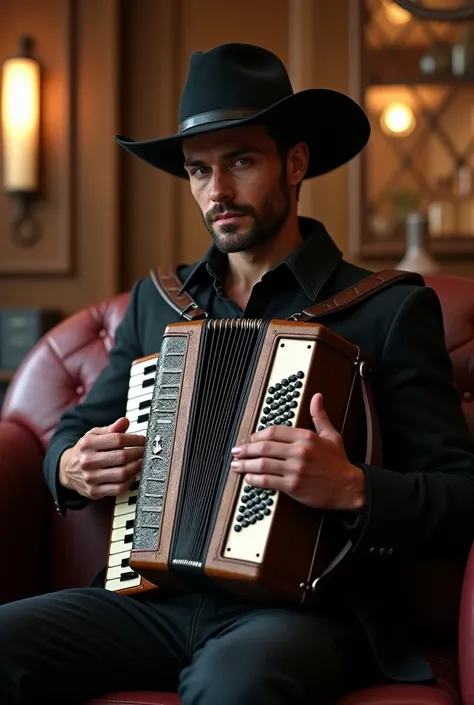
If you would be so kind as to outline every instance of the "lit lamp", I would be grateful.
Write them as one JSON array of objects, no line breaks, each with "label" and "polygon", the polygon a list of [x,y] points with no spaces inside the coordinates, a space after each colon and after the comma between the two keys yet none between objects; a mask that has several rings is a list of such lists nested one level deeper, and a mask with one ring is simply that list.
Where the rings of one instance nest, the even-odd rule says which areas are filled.
[{"label": "lit lamp", "polygon": [[28,246],[35,242],[38,235],[31,213],[32,208],[39,197],[40,107],[40,86],[41,74],[39,62],[32,56],[33,42],[32,37],[21,37],[19,55],[5,60],[2,67],[1,120],[2,144],[1,154],[2,162],[2,181],[3,189],[14,201],[16,207],[12,222],[12,236],[19,245]]},{"label": "lit lamp", "polygon": [[403,25],[411,21],[412,17],[412,14],[406,10],[392,2],[392,0],[385,0],[383,2],[385,14],[389,22],[395,25]]},{"label": "lit lamp", "polygon": [[387,134],[394,136],[403,137],[412,133],[416,125],[415,117],[412,109],[404,103],[400,102],[392,102],[383,111],[380,119],[381,129]]}]

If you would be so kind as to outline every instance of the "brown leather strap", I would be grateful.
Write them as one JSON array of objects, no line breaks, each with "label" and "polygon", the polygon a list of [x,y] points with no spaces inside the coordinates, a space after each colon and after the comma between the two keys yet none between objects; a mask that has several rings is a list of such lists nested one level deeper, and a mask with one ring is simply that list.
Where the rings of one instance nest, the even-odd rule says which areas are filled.
[{"label": "brown leather strap", "polygon": [[334,297],[309,308],[305,309],[300,313],[293,314],[289,319],[305,322],[315,318],[319,318],[330,313],[342,311],[369,297],[376,292],[387,288],[396,282],[403,281],[420,284],[424,284],[424,280],[419,274],[396,270],[384,270],[368,276],[353,286],[347,288],[339,293]]},{"label": "brown leather strap", "polygon": [[150,271],[150,275],[153,282],[159,293],[168,304],[185,319],[190,321],[203,319],[209,316],[186,292],[181,292],[182,283],[178,277],[175,268],[167,266],[161,266],[154,271]]}]

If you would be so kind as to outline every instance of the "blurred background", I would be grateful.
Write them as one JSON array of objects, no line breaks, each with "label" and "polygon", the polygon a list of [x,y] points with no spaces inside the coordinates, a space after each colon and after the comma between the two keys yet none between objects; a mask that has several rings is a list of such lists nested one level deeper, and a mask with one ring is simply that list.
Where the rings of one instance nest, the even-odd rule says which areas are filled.
[{"label": "blurred background", "polygon": [[[117,132],[140,140],[176,132],[179,97],[191,52],[233,41],[256,43],[276,52],[287,65],[295,91],[312,87],[328,87],[347,92],[367,109],[372,125],[373,137],[363,156],[332,173],[303,185],[300,212],[323,221],[347,259],[374,269],[397,266],[408,253],[408,267],[474,276],[474,193],[472,181],[474,137],[474,2],[465,0],[238,0],[1,0],[0,61],[2,95],[0,131],[0,384],[6,384],[27,350],[57,320],[127,289],[157,264],[191,262],[202,255],[210,243],[186,183],[156,171],[122,151],[112,139]],[[414,211],[419,217],[407,227],[407,220]]]}]

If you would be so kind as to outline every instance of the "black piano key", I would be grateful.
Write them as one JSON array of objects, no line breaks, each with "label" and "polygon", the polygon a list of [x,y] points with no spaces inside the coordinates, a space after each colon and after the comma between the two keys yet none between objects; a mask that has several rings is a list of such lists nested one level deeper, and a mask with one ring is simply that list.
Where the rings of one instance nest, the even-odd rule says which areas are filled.
[{"label": "black piano key", "polygon": [[135,495],[131,497],[129,497],[128,501],[128,505],[135,505],[137,502],[137,496]]},{"label": "black piano key", "polygon": [[142,388],[153,386],[155,382],[155,378],[151,378],[146,380],[142,383]]},{"label": "black piano key", "polygon": [[121,563],[121,567],[125,568],[128,567],[129,567],[129,557],[122,559]]},{"label": "black piano key", "polygon": [[139,486],[139,481],[137,481],[131,485],[129,489],[129,491],[133,491],[138,490]]},{"label": "black piano key", "polygon": [[138,424],[146,422],[149,420],[149,414],[143,414],[138,416],[137,421]]},{"label": "black piano key", "polygon": [[134,519],[129,519],[131,520],[127,520],[125,527],[127,529],[133,529],[134,527]]},{"label": "black piano key", "polygon": [[150,374],[153,372],[155,372],[157,368],[157,366],[156,364],[152,364],[145,367],[144,372],[145,375]]},{"label": "black piano key", "polygon": [[151,399],[147,400],[146,400],[139,403],[139,410],[141,410],[145,408],[150,408],[151,406]]},{"label": "black piano key", "polygon": [[132,543],[133,541],[133,534],[128,534],[130,535],[126,535],[124,539],[124,543]]},{"label": "black piano key", "polygon": [[120,580],[121,582],[125,582],[125,581],[134,579],[139,576],[138,575],[137,573],[130,571],[131,572],[123,573],[120,576]]}]

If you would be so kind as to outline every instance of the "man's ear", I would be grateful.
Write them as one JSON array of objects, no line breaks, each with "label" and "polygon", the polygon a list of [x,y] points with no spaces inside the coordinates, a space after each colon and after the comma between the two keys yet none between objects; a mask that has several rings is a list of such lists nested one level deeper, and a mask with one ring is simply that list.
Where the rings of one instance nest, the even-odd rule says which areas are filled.
[{"label": "man's ear", "polygon": [[288,152],[287,165],[287,176],[289,185],[296,186],[303,180],[309,165],[309,149],[306,143],[301,142],[290,148]]}]

